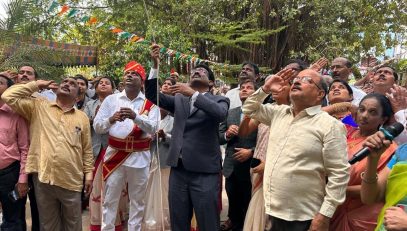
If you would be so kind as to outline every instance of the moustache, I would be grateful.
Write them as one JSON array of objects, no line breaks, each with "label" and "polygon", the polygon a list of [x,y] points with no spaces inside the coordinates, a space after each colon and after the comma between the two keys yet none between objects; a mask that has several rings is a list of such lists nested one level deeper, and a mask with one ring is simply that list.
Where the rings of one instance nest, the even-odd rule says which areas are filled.
[{"label": "moustache", "polygon": [[379,81],[380,79],[385,80],[386,80],[386,79],[385,75],[381,75],[383,74],[379,75],[379,79],[378,77]]}]

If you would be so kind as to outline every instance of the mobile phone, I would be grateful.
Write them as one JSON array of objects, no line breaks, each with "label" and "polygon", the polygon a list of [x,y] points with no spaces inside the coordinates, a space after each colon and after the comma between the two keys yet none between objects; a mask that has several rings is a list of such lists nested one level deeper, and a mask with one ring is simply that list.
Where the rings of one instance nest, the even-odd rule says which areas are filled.
[{"label": "mobile phone", "polygon": [[20,199],[20,198],[17,187],[16,187],[10,192],[9,192],[8,196],[11,201],[14,202],[18,202],[16,201]]},{"label": "mobile phone", "polygon": [[254,168],[258,166],[261,162],[261,160],[256,158],[252,158],[250,165],[251,168]]}]

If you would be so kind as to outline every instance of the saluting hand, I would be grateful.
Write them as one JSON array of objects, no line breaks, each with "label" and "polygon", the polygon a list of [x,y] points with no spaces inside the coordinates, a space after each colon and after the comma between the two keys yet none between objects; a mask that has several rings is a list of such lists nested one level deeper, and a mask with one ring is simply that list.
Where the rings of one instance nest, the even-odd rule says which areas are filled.
[{"label": "saluting hand", "polygon": [[281,91],[281,89],[285,86],[289,85],[291,80],[295,77],[295,71],[290,69],[283,69],[276,74],[270,76],[272,77],[268,77],[265,83],[262,87],[263,91],[269,94],[271,94],[271,92],[276,92]]},{"label": "saluting hand", "polygon": [[37,80],[36,83],[38,87],[40,90],[47,89],[52,89],[54,90],[58,89],[58,84],[53,80]]}]

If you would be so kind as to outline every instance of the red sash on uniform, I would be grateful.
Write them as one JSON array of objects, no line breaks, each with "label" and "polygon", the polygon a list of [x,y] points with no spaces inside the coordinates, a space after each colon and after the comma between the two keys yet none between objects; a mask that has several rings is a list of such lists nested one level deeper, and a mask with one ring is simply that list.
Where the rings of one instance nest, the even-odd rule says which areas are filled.
[{"label": "red sash on uniform", "polygon": [[[136,152],[144,151],[150,149],[151,138],[140,138],[143,131],[136,125],[134,125],[133,130],[126,138],[122,139],[110,136],[109,137],[108,142],[109,146],[117,150],[110,158],[103,163],[103,170],[102,172],[103,176],[103,180],[106,180],[110,174],[124,162],[128,157],[131,153]],[[145,100],[143,105],[140,111],[140,115],[147,115],[150,111],[154,104],[147,100]]]}]

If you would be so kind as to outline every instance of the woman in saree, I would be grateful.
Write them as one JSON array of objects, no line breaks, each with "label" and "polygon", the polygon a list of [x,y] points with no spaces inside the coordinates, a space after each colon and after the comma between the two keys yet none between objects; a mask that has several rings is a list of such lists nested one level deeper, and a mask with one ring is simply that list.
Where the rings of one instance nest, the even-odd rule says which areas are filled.
[{"label": "woman in saree", "polygon": [[[102,205],[103,196],[102,192],[103,188],[102,171],[102,162],[105,150],[107,147],[108,134],[97,134],[93,128],[93,120],[98,112],[100,106],[106,97],[112,94],[115,88],[114,83],[109,77],[101,77],[95,84],[95,99],[88,102],[85,106],[84,111],[87,115],[91,124],[91,131],[93,150],[95,160],[95,164],[92,188],[89,201],[90,217],[90,230],[95,231],[101,231]],[[118,215],[116,221],[116,230],[122,230],[121,224],[124,219],[124,214],[126,214],[127,201],[125,188],[120,202]]]},{"label": "woman in saree", "polygon": [[367,164],[364,172],[361,176],[362,180],[361,196],[363,203],[370,204],[380,202],[384,202],[384,206],[381,210],[377,220],[377,224],[376,231],[402,231],[407,230],[407,144],[400,145],[395,154],[385,168],[380,172],[377,171],[377,167],[380,159],[386,149],[391,143],[391,141],[385,139],[384,134],[380,131],[366,139],[365,146],[371,149],[371,153],[367,158]]},{"label": "woman in saree", "polygon": [[[364,205],[360,198],[362,180],[360,176],[365,171],[367,160],[365,159],[351,166],[350,171],[350,178],[346,192],[346,199],[344,203],[338,207],[334,215],[331,220],[330,230],[345,231],[360,231],[373,230],[376,225],[376,219],[383,205],[379,202],[371,205]],[[378,94],[368,94],[361,101],[356,113],[356,118],[357,128],[348,126],[347,142],[348,146],[348,157],[349,159],[362,148],[367,137],[377,132],[381,126],[388,123],[393,114],[390,102],[384,95]],[[384,152],[378,161],[377,170],[379,172],[383,170],[397,148],[397,144],[391,144]]]}]

